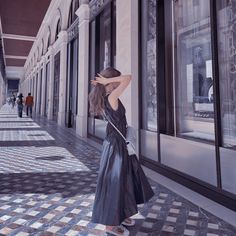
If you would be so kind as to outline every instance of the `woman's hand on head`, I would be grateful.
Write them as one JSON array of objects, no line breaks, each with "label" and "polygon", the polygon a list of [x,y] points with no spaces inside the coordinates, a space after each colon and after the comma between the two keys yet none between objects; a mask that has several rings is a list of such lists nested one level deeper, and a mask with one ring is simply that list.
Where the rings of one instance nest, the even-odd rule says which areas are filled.
[{"label": "woman's hand on head", "polygon": [[104,77],[99,74],[96,75],[99,75],[94,78],[96,79],[91,81],[91,83],[94,85],[98,84],[102,84],[105,85],[109,83],[108,79]]}]

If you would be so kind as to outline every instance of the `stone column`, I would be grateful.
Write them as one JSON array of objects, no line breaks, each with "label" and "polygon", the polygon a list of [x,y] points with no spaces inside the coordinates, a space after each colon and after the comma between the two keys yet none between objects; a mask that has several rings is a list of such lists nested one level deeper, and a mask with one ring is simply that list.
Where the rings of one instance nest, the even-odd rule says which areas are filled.
[{"label": "stone column", "polygon": [[39,65],[38,72],[37,87],[37,102],[36,109],[36,113],[39,114],[40,106],[41,106],[40,102],[41,90],[40,92],[41,77],[41,69]]},{"label": "stone column", "polygon": [[[131,83],[125,92],[122,96],[121,99],[124,104],[126,108],[126,112],[127,120],[128,124],[134,126],[138,138],[139,120],[139,105],[141,101],[138,101],[140,97],[138,93],[138,73],[139,69],[138,58],[138,53],[139,49],[138,40],[139,36],[138,31],[138,0],[127,0],[125,1],[116,1],[117,15],[117,23],[116,27],[117,31],[116,38],[116,49],[117,53],[116,58],[116,65],[117,69],[121,71],[122,74],[132,74],[132,79]],[[136,148],[139,142],[137,137]]]},{"label": "stone column", "polygon": [[33,111],[36,112],[36,102],[37,104],[36,90],[37,78],[36,77],[37,71],[36,68],[33,74],[33,79],[34,83],[33,81],[34,86],[33,89],[34,103]]},{"label": "stone column", "polygon": [[51,120],[53,119],[53,97],[54,81],[54,49],[51,45],[48,50],[49,58],[50,67],[49,76],[49,82],[48,87],[49,85],[48,92],[49,90],[48,99],[48,119]]},{"label": "stone column", "polygon": [[28,81],[28,92],[27,93],[31,92],[31,86],[30,88],[31,78],[29,76]]},{"label": "stone column", "polygon": [[67,71],[67,49],[68,35],[67,31],[61,31],[58,36],[60,52],[60,73],[59,92],[59,105],[58,120],[58,124],[62,126],[66,125],[65,124],[65,117],[66,95],[66,91]]},{"label": "stone column", "polygon": [[46,103],[45,98],[46,82],[46,58],[44,55],[42,59],[43,63],[42,78],[42,84],[41,99],[41,107],[40,111],[41,110],[40,114],[43,116],[45,115],[45,105]]},{"label": "stone column", "polygon": [[78,59],[79,57],[78,64],[78,113],[76,119],[76,133],[80,135],[82,137],[87,137],[87,127],[88,105],[88,81],[89,59],[89,21],[90,11],[88,3],[89,2],[84,0],[80,2],[81,4],[79,8],[76,12],[79,18],[79,36]]},{"label": "stone column", "polygon": [[3,89],[3,80],[1,76],[1,73],[0,76],[0,109],[3,104],[3,93],[2,95]]},{"label": "stone column", "polygon": [[2,77],[0,72],[0,109],[1,107],[4,103],[5,97],[4,98],[5,93],[4,95],[5,89],[5,82]]}]

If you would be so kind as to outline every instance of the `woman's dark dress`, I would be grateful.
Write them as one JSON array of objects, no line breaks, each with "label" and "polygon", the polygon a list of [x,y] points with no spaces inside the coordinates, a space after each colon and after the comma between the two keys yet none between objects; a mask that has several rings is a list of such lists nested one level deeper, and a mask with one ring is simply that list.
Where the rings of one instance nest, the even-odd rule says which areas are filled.
[{"label": "woman's dark dress", "polygon": [[[139,164],[135,155],[129,156],[128,153],[125,142],[117,131],[108,122],[106,133],[106,137],[103,143],[103,145],[100,166],[93,211],[92,218],[92,222],[110,226],[120,225],[123,220],[137,213],[137,205],[146,202],[153,196],[153,192]],[[113,122],[114,125],[121,131],[124,136],[126,135],[126,129],[127,125],[124,105],[119,101],[118,110],[113,110],[108,101],[108,96],[106,96],[104,100],[106,117]]]}]

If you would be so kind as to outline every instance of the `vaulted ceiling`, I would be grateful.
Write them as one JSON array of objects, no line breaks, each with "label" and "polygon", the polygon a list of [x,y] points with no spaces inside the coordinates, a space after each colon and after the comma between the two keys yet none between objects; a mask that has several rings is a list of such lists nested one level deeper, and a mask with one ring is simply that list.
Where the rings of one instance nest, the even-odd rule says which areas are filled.
[{"label": "vaulted ceiling", "polygon": [[35,40],[39,29],[48,8],[50,4],[51,0],[0,0],[0,4],[1,30],[1,37],[3,42],[4,54],[6,65],[6,67],[23,67],[25,63],[26,59]]}]

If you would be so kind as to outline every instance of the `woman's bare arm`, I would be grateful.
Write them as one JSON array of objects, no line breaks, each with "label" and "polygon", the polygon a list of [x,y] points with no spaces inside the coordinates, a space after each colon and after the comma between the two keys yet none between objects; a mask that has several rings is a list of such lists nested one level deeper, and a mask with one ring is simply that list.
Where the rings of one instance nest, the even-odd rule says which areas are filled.
[{"label": "woman's bare arm", "polygon": [[123,75],[116,77],[107,79],[98,74],[99,76],[100,77],[96,77],[96,82],[99,83],[106,85],[110,83],[119,83],[118,87],[113,90],[108,97],[109,102],[111,106],[114,110],[117,110],[118,106],[118,99],[127,87],[129,84],[131,80],[131,75]]}]

